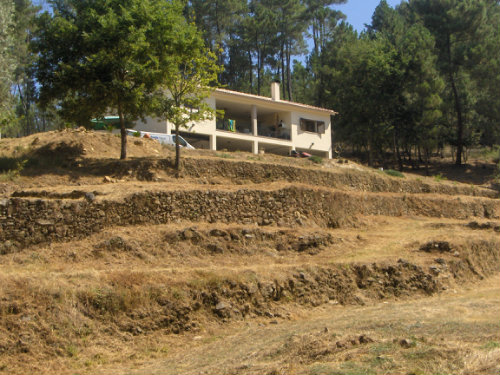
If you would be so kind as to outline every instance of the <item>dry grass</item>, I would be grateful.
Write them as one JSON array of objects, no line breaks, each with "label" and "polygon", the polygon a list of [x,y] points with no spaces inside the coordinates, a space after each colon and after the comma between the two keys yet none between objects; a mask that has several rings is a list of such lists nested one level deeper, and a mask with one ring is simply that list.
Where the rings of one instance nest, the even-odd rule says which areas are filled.
[{"label": "dry grass", "polygon": [[[176,340],[177,345],[159,360],[145,360],[137,370],[130,371],[128,366],[118,369],[114,367],[115,373],[160,374],[191,374],[195,373],[246,374],[272,373],[307,374],[365,374],[405,373],[426,374],[432,373],[447,374],[492,374],[498,370],[498,348],[488,349],[488,343],[498,342],[500,335],[498,317],[500,310],[500,279],[495,278],[478,285],[472,290],[446,294],[422,300],[406,301],[352,308],[328,307],[297,311],[293,319],[273,325],[268,322],[256,321],[233,323],[223,328],[212,326],[196,334],[187,335]],[[370,337],[375,342],[347,346],[338,350],[335,343],[360,336]],[[401,339],[408,339],[412,344],[407,348],[398,344]]]},{"label": "dry grass", "polygon": [[[267,308],[279,312],[283,318],[276,318],[277,325],[269,325],[271,320],[250,314],[243,322],[229,321],[224,324],[204,309],[190,315],[196,326],[193,334],[171,335],[171,328],[156,327],[163,317],[178,313],[176,309],[190,303],[195,291],[222,293],[233,284],[283,283],[299,269],[314,277],[326,263],[339,264],[364,263],[393,264],[401,257],[427,268],[437,256],[448,258],[446,254],[429,254],[418,251],[419,244],[433,239],[448,240],[462,247],[463,257],[471,253],[478,270],[488,267],[475,245],[486,239],[498,242],[493,231],[466,229],[464,221],[444,220],[435,228],[436,220],[416,220],[378,217],[365,219],[371,222],[362,230],[360,239],[355,229],[329,230],[334,237],[343,239],[314,254],[298,254],[287,252],[281,256],[257,251],[260,243],[247,244],[256,252],[217,255],[197,254],[193,244],[173,243],[165,252],[158,248],[166,234],[185,229],[186,223],[151,228],[148,237],[137,236],[146,228],[115,228],[81,241],[31,248],[19,253],[2,255],[0,303],[0,336],[6,344],[0,364],[8,373],[22,373],[27,370],[50,373],[57,369],[58,373],[105,371],[146,366],[148,362],[158,360],[158,373],[266,373],[274,371],[292,373],[377,373],[406,371],[452,373],[488,366],[496,354],[488,354],[500,340],[495,318],[499,310],[498,291],[487,281],[474,291],[460,291],[463,286],[449,281],[449,291],[440,297],[404,302],[390,297],[376,304],[365,296],[366,307],[336,307],[329,304],[313,309],[287,298]],[[138,257],[129,249],[104,248],[97,258],[93,253],[97,246],[118,235],[148,256]],[[366,335],[375,342],[338,349],[336,342]],[[197,230],[238,230],[239,226],[202,225]],[[408,338],[417,344],[405,350],[391,340]],[[300,235],[315,234],[316,230],[305,227]],[[275,230],[267,227],[263,232],[270,236]]]},{"label": "dry grass", "polygon": [[[397,209],[400,201],[413,198],[424,216],[429,209],[446,211],[447,205],[477,202],[487,198],[396,192],[363,192],[363,184],[393,178],[354,163],[324,162],[320,168],[307,161],[270,155],[256,157],[246,153],[232,153],[229,163],[245,161],[252,163],[271,163],[367,176],[360,186],[311,186],[305,181],[256,183],[215,176],[186,177],[180,182],[159,171],[160,182],[144,182],[126,173],[122,180],[104,184],[102,170],[92,175],[92,166],[107,168],[119,153],[119,138],[109,134],[66,131],[0,141],[0,156],[10,158],[36,154],[51,155],[60,148],[80,153],[72,162],[87,163],[87,174],[46,164],[41,172],[33,168],[11,182],[0,184],[0,197],[8,197],[16,190],[47,194],[56,200],[75,191],[98,191],[97,200],[119,200],[135,192],[189,190],[276,190],[291,186],[309,190],[335,193],[337,197],[355,196],[362,207],[364,198],[372,199],[374,216],[357,216],[351,227],[328,229],[309,221],[295,228],[182,221],[170,224],[102,228],[101,232],[80,240],[68,240],[14,250],[2,247],[0,258],[0,374],[48,373],[207,374],[412,374],[489,374],[497,371],[500,357],[499,238],[492,226],[466,226],[472,219],[484,225],[486,220],[471,218],[410,217],[402,211],[395,217],[380,216],[385,204]],[[136,167],[173,156],[172,150],[147,139],[130,143],[130,156],[137,158],[122,168]],[[451,252],[419,251],[419,247],[432,240],[450,243]],[[220,158],[212,151],[197,150],[183,154],[193,159]],[[229,313],[220,313],[216,306],[221,302],[231,305]],[[183,234],[186,229],[196,232],[187,237]],[[406,175],[405,181],[416,180],[416,176]],[[435,275],[429,267],[441,267]]]}]

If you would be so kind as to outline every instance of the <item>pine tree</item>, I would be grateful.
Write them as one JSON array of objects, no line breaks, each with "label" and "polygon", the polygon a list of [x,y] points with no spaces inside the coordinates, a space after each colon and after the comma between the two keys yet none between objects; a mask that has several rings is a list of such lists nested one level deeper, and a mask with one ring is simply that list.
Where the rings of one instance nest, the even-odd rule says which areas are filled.
[{"label": "pine tree", "polygon": [[456,150],[456,164],[461,165],[463,160],[464,144],[468,122],[472,117],[469,112],[474,104],[474,99],[471,95],[473,84],[470,80],[469,60],[474,59],[474,47],[481,42],[481,25],[487,21],[487,6],[484,0],[471,1],[461,0],[410,0],[407,5],[416,18],[420,18],[435,38],[438,57],[437,64],[442,76],[446,79],[449,90],[449,95],[447,99],[448,109],[453,113],[456,130],[455,140]]},{"label": "pine tree", "polygon": [[13,80],[13,73],[15,69],[15,57],[13,53],[14,41],[13,35],[14,23],[14,2],[7,0],[0,2],[0,127],[6,126],[12,119],[12,96],[10,91]]}]

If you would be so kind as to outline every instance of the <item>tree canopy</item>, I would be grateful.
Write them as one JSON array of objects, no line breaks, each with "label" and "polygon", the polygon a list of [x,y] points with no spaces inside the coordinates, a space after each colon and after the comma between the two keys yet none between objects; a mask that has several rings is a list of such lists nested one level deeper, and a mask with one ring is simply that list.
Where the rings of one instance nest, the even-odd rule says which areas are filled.
[{"label": "tree canopy", "polygon": [[11,1],[2,1],[0,4],[0,126],[5,126],[8,120],[11,116],[12,108],[12,99],[10,90],[13,80],[13,75],[15,68],[15,63],[13,50],[14,40],[12,35],[14,27],[14,3]]},{"label": "tree canopy", "polygon": [[176,139],[176,150],[175,169],[179,172],[180,164],[180,155],[179,132],[181,128],[186,128],[190,122],[214,118],[215,111],[205,100],[210,94],[217,82],[217,78],[222,69],[217,63],[217,56],[205,47],[203,40],[194,25],[188,25],[181,30],[178,30],[172,43],[159,54],[159,80],[163,83],[154,94],[153,103],[153,110],[158,117],[169,121],[174,124]]},{"label": "tree canopy", "polygon": [[46,12],[39,17],[37,34],[33,42],[34,49],[39,55],[36,65],[37,80],[41,85],[40,102],[45,105],[56,99],[63,117],[84,126],[92,117],[100,117],[112,112],[117,113],[120,119],[122,143],[121,158],[126,158],[126,124],[151,112],[151,96],[164,82],[160,58],[166,49],[175,52],[171,47],[177,40],[177,36],[188,26],[182,14],[182,5],[178,2],[167,2],[159,0],[67,0],[54,4],[53,14]]},{"label": "tree canopy", "polygon": [[[355,31],[335,5],[346,0],[187,0],[41,0],[42,11],[29,0],[2,1],[0,11],[0,76],[1,114],[8,135],[25,135],[69,124],[85,125],[91,118],[113,113],[120,114],[123,141],[122,156],[126,156],[124,125],[148,114],[156,113],[165,118],[194,121],[194,111],[183,112],[195,98],[185,94],[174,112],[173,83],[181,78],[195,78],[190,82],[212,82],[215,70],[219,82],[230,89],[261,95],[270,95],[270,82],[281,80],[282,98],[334,109],[340,114],[334,118],[334,143],[347,146],[371,163],[393,164],[401,168],[408,164],[417,168],[421,162],[428,162],[429,154],[447,144],[454,150],[457,165],[466,161],[467,151],[476,144],[492,146],[500,143],[500,3],[496,0],[405,0],[395,7],[382,0],[374,12],[371,23],[361,32]],[[210,66],[207,77],[180,74],[195,60],[193,67],[215,62],[218,67]],[[199,53],[191,57],[179,43],[183,43]],[[168,92],[172,96],[158,100],[158,94]]]}]

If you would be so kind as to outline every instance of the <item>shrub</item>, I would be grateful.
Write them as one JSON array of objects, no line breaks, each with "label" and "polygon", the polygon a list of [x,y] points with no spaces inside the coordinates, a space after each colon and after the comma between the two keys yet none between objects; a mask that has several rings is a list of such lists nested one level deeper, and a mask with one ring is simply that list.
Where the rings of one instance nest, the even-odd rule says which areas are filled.
[{"label": "shrub", "polygon": [[216,156],[221,158],[232,159],[235,157],[231,155],[226,153],[217,153]]},{"label": "shrub", "polygon": [[395,177],[403,178],[405,177],[404,174],[399,171],[391,169],[389,169],[384,171],[386,174]]},{"label": "shrub", "polygon": [[0,171],[4,171],[0,176],[0,181],[12,181],[18,177],[28,161],[28,159],[4,158],[0,158]]},{"label": "shrub", "polygon": [[309,160],[316,164],[322,164],[323,160],[321,157],[313,155],[313,156],[310,157]]},{"label": "shrub", "polygon": [[443,180],[444,180],[448,179],[440,173],[434,176],[434,180],[437,182],[439,182]]}]

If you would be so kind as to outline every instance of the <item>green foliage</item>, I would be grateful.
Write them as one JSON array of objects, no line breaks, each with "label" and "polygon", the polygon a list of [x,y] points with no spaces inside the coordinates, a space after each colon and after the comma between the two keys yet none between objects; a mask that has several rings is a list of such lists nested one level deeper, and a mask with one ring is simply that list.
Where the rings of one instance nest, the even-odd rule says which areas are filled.
[{"label": "green foliage", "polygon": [[0,157],[0,181],[13,181],[18,178],[20,174],[26,165],[29,159],[19,158],[12,158]]},{"label": "green foliage", "polygon": [[247,160],[259,161],[263,159],[259,156],[247,156]]},{"label": "green foliage", "polygon": [[78,353],[78,348],[73,344],[69,344],[66,348],[66,354],[70,357],[77,357]]},{"label": "green foliage", "polygon": [[399,100],[398,86],[402,79],[403,73],[401,67],[397,62],[397,50],[384,38],[372,40],[365,35],[360,38],[351,40],[351,42],[330,51],[333,61],[328,71],[328,91],[332,93],[327,99],[342,116],[335,117],[336,134],[340,140],[366,148],[369,165],[373,163],[374,154],[382,148],[388,147],[392,138],[393,124],[391,120],[394,116],[394,102]]},{"label": "green foliage", "polygon": [[323,159],[321,157],[314,155],[310,157],[309,156],[309,160],[314,163],[317,164],[321,164],[323,163]]},{"label": "green foliage", "polygon": [[158,76],[163,85],[154,93],[152,108],[158,117],[170,121],[175,126],[176,142],[176,151],[175,168],[179,171],[180,161],[179,129],[187,128],[189,123],[202,120],[213,119],[216,111],[205,101],[217,83],[217,77],[221,70],[216,61],[216,55],[206,48],[200,35],[194,25],[185,25],[182,29],[175,29],[174,41],[169,48],[164,48],[158,56]]},{"label": "green foliage", "polygon": [[12,119],[12,97],[10,89],[13,79],[13,74],[15,67],[15,61],[13,52],[14,40],[12,36],[12,32],[14,27],[14,2],[9,0],[0,1],[0,128],[8,124]]},{"label": "green foliage", "polygon": [[234,159],[234,156],[231,155],[227,153],[216,153],[216,156],[221,158],[228,159]]},{"label": "green foliage", "polygon": [[489,350],[493,350],[499,348],[500,348],[500,342],[494,341],[489,341],[481,346],[481,349]]},{"label": "green foliage", "polygon": [[440,173],[436,175],[434,175],[434,179],[436,182],[440,182],[447,179],[447,178]]},{"label": "green foliage", "polygon": [[[444,96],[446,100],[444,108],[447,113],[448,127],[455,127],[453,137],[449,140],[457,147],[456,164],[461,164],[465,147],[470,145],[470,137],[474,134],[473,122],[477,115],[477,95],[475,87],[478,82],[472,79],[477,66],[493,60],[498,60],[498,53],[493,46],[499,47],[498,31],[494,24],[498,25],[498,17],[492,16],[499,13],[500,4],[485,0],[472,1],[454,0],[411,0],[406,5],[408,16],[417,17],[422,20],[423,24],[432,34],[436,42],[437,66],[442,76],[447,82],[448,95]],[[488,72],[482,71],[486,77],[496,83],[498,88],[499,77],[495,77],[495,70]],[[484,48],[488,43],[492,49]]]},{"label": "green foliage", "polygon": [[384,170],[384,174],[385,173],[390,176],[402,178],[406,177],[404,175],[404,174],[399,171],[391,169],[386,169],[388,170]]},{"label": "green foliage", "polygon": [[36,66],[36,76],[41,85],[40,100],[44,107],[56,99],[62,117],[81,126],[87,124],[91,118],[101,117],[114,110],[120,119],[122,146],[120,158],[126,158],[126,139],[125,125],[127,121],[133,121],[151,112],[151,97],[169,76],[163,73],[166,51],[173,53],[185,48],[177,38],[184,29],[189,28],[182,14],[182,5],[179,1],[166,2],[159,0],[68,0],[53,3],[53,13],[44,12],[38,19],[38,29],[32,44],[33,50],[40,54]]}]

